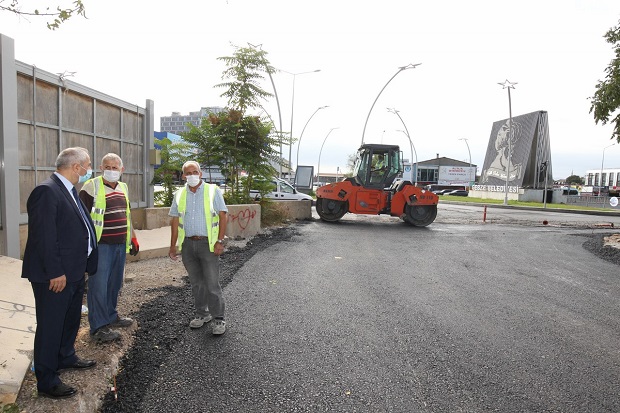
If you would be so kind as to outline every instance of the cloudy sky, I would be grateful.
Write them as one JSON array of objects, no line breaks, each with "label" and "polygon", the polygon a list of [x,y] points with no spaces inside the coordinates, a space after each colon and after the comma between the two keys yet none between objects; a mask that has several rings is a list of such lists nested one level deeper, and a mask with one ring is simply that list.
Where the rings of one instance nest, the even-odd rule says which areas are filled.
[{"label": "cloudy sky", "polygon": [[[399,144],[410,159],[409,144],[400,119],[385,108],[397,108],[409,131],[419,161],[444,156],[468,162],[468,141],[472,162],[482,168],[493,122],[509,117],[508,92],[498,84],[507,80],[517,83],[511,94],[513,116],[540,110],[548,111],[554,179],[585,174],[586,170],[600,168],[604,153],[606,167],[620,167],[620,144],[602,151],[610,144],[611,126],[595,125],[588,100],[613,57],[612,47],[602,38],[605,32],[620,23],[620,3],[616,0],[446,0],[442,1],[388,0],[383,1],[205,0],[150,1],[84,0],[88,19],[76,17],[51,32],[39,18],[22,19],[0,12],[0,33],[15,39],[16,59],[52,73],[74,72],[73,81],[143,107],[148,98],[155,102],[155,129],[159,131],[159,117],[175,112],[188,113],[206,106],[227,106],[218,88],[225,65],[216,58],[233,55],[234,45],[261,44],[273,66],[283,71],[273,76],[280,103],[284,131],[290,131],[293,114],[293,135],[298,138],[306,125],[299,147],[299,165],[317,165],[320,152],[321,172],[335,172],[346,167],[346,158],[359,147],[367,118],[364,142]],[[418,63],[417,68],[400,72],[382,92],[371,112],[374,100],[399,67]],[[264,103],[265,110],[278,123],[277,103],[274,98]],[[292,164],[296,164],[297,144],[292,147]],[[274,92],[268,77],[263,88]]]}]

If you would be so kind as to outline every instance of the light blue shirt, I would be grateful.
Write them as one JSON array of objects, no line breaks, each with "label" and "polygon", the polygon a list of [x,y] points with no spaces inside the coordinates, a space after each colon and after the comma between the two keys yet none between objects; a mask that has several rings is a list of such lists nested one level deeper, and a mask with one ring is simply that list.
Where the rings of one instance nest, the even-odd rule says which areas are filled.
[{"label": "light blue shirt", "polygon": [[[201,236],[208,237],[206,218],[204,212],[204,192],[205,184],[203,181],[194,194],[186,185],[186,209],[183,224],[186,237],[197,236]],[[215,213],[224,212],[228,212],[221,190],[216,187],[214,192],[213,207]],[[179,217],[178,206],[175,196],[168,215],[174,217]]]},{"label": "light blue shirt", "polygon": [[[80,211],[81,211],[81,209],[77,202],[72,193],[72,189],[74,188],[74,185],[68,180],[63,176],[57,172],[53,173],[59,178],[66,188],[74,202]],[[88,226],[87,222],[83,219],[84,225],[86,226],[89,236],[88,251],[88,255],[89,257],[92,251],[92,244],[90,239],[91,233]]]}]

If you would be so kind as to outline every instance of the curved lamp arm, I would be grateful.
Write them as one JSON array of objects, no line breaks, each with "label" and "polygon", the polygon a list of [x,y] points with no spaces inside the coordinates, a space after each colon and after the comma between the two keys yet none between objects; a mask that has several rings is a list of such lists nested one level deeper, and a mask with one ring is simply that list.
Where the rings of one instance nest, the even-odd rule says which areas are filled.
[{"label": "curved lamp arm", "polygon": [[305,130],[310,121],[319,110],[330,107],[328,106],[324,106],[317,108],[313,114],[310,117],[304,126],[301,133],[299,140],[297,144],[297,149],[296,164],[296,168],[297,170],[299,159],[299,149],[301,141],[302,138]]},{"label": "curved lamp arm", "polygon": [[381,90],[375,99],[371,107],[366,119],[363,130],[361,143],[363,146],[364,142],[365,132],[370,115],[379,97],[391,81],[401,72],[408,69],[412,69],[420,65],[422,63],[417,63],[419,64],[410,64],[406,66],[400,67],[398,71],[391,77]]}]

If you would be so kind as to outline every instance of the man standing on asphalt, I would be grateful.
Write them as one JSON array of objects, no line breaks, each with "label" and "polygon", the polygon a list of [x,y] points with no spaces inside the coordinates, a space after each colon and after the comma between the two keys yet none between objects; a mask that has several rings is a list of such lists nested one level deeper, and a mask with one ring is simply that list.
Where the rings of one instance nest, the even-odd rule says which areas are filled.
[{"label": "man standing on asphalt", "polygon": [[123,281],[126,258],[126,252],[136,256],[140,248],[131,224],[130,204],[127,185],[119,180],[124,170],[122,159],[114,153],[108,153],[102,157],[101,166],[102,176],[86,181],[80,192],[80,197],[86,206],[94,223],[99,249],[99,263],[97,273],[88,278],[87,296],[88,316],[91,334],[97,342],[109,342],[120,338],[120,333],[112,328],[131,326],[133,319],[119,316],[117,310],[118,297]]},{"label": "man standing on asphalt", "polygon": [[212,331],[213,335],[223,335],[227,329],[224,317],[225,305],[219,280],[220,270],[219,256],[224,252],[224,242],[228,212],[220,189],[215,184],[207,184],[202,181],[202,172],[199,164],[194,161],[188,161],[183,166],[183,176],[188,184],[175,192],[174,199],[169,213],[171,217],[171,244],[169,252],[170,258],[176,261],[178,257],[177,244],[182,256],[183,263],[188,273],[195,305],[195,317],[188,326],[194,329],[202,327],[206,323],[215,319]]},{"label": "man standing on asphalt", "polygon": [[75,352],[75,341],[80,325],[82,302],[85,284],[85,273],[94,274],[97,269],[98,252],[93,224],[75,189],[76,184],[85,182],[92,174],[90,157],[86,149],[76,147],[63,150],[56,159],[56,171],[46,180],[34,188],[27,201],[28,223],[28,237],[23,259],[22,278],[28,278],[31,283],[35,300],[37,325],[34,343],[34,365],[39,395],[54,398],[67,398],[76,394],[76,389],[63,383],[59,376],[59,371],[70,369],[87,369],[96,366],[96,361],[79,359]]}]

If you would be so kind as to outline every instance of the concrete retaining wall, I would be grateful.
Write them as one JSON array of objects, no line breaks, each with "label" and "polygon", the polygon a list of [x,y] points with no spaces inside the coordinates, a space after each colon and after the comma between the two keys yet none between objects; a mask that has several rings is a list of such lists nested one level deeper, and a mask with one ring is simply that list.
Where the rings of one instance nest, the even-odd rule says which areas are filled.
[{"label": "concrete retaining wall", "polygon": [[[229,212],[228,225],[233,228],[231,234],[227,233],[228,236],[241,236],[245,233],[252,232],[250,236],[255,235],[260,228],[261,208],[259,204],[244,204],[240,205],[228,205]],[[148,230],[168,226],[170,219],[168,215],[170,207],[160,207],[158,208],[136,208],[131,210],[134,228],[142,230]],[[272,204],[281,210],[289,220],[302,220],[311,219],[312,215],[311,208],[311,203],[308,201],[277,201]]]},{"label": "concrete retaining wall", "polygon": [[[226,235],[231,238],[236,239],[248,239],[258,234],[261,228],[261,206],[258,204],[244,204],[242,205],[227,205],[229,210]],[[168,207],[160,207],[158,208],[133,208],[131,211],[134,228],[138,230],[151,230],[169,226],[170,220]],[[273,204],[281,210],[289,220],[306,220],[312,218],[311,205],[310,201],[278,201]],[[22,257],[26,246],[28,225],[20,225],[19,229],[20,241],[20,257]]]},{"label": "concrete retaining wall", "polygon": [[282,211],[286,215],[288,219],[293,220],[306,220],[312,218],[311,203],[310,201],[277,201],[273,204]]}]

